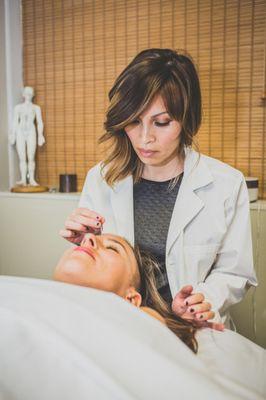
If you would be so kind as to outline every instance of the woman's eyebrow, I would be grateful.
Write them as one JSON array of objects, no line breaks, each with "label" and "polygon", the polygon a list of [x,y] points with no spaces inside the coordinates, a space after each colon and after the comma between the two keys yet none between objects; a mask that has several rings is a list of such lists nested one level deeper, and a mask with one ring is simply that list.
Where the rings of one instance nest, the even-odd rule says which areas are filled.
[{"label": "woman's eyebrow", "polygon": [[[161,112],[151,116],[152,120],[153,119],[163,114],[170,114],[166,111],[163,111]],[[141,119],[141,115],[140,117],[137,117]]]},{"label": "woman's eyebrow", "polygon": [[168,114],[168,112],[166,111],[162,111],[164,112],[161,112],[152,116],[151,118],[155,118],[163,114]]},{"label": "woman's eyebrow", "polygon": [[117,240],[114,238],[108,238],[108,240],[114,242],[119,245],[123,248],[126,253],[127,251],[127,250],[124,244],[118,240]]}]

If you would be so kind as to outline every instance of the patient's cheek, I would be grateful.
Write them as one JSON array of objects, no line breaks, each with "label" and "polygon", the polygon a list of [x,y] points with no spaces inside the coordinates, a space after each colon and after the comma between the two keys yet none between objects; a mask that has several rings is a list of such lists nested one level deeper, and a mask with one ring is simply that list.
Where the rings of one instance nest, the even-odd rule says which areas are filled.
[{"label": "patient's cheek", "polygon": [[60,258],[56,266],[56,268],[67,260],[70,256],[73,251],[73,250],[74,249],[70,248],[66,250]]},{"label": "patient's cheek", "polygon": [[60,259],[55,269],[54,274],[54,279],[60,281],[79,284],[80,279],[81,275],[83,272],[83,266],[81,262],[72,257],[71,256],[73,252],[73,249],[68,249],[63,255]]}]

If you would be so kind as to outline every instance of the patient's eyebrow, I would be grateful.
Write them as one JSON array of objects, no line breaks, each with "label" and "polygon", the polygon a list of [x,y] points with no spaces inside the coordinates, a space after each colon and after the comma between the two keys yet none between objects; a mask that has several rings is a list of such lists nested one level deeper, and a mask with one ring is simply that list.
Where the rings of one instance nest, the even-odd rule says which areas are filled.
[{"label": "patient's eyebrow", "polygon": [[119,245],[123,248],[125,252],[127,252],[127,248],[126,247],[123,243],[116,239],[112,237],[110,238],[109,236],[108,240],[111,241],[112,241]]}]

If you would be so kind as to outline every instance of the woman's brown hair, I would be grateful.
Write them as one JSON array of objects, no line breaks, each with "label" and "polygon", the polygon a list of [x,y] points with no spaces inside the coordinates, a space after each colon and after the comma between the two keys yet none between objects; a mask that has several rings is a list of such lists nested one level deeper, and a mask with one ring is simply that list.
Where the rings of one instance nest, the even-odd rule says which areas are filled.
[{"label": "woman's brown hair", "polygon": [[140,277],[140,279],[136,279],[135,284],[137,289],[139,290],[142,297],[142,301],[141,306],[149,307],[155,310],[163,317],[168,328],[180,339],[195,353],[197,353],[198,345],[195,336],[197,329],[196,324],[191,321],[183,319],[175,314],[167,303],[163,299],[160,295],[156,287],[156,274],[160,273],[159,265],[156,262],[150,255],[142,251],[136,246],[134,249],[134,253],[137,261]]},{"label": "woman's brown hair", "polygon": [[194,136],[197,132],[201,123],[201,92],[197,72],[192,60],[189,56],[170,49],[154,49],[142,50],[122,72],[118,77],[109,93],[110,104],[106,115],[105,132],[99,140],[100,143],[107,142],[110,150],[102,165],[106,167],[104,175],[106,181],[110,186],[132,174],[134,182],[138,181],[142,173],[143,165],[137,156],[125,132],[124,128],[140,116],[154,98],[159,94],[162,98],[170,117],[179,122],[182,128],[179,147],[176,153],[182,155],[185,147],[192,145]]}]

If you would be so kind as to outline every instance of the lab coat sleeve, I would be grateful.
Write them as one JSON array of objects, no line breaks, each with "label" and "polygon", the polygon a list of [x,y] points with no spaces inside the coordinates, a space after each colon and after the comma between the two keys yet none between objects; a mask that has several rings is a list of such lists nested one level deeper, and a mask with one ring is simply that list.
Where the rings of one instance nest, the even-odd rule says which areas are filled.
[{"label": "lab coat sleeve", "polygon": [[250,220],[248,191],[246,185],[243,175],[241,173],[241,177],[235,186],[232,194],[225,202],[225,213],[227,229],[224,239],[219,249],[213,266],[205,281],[200,283],[194,288],[196,292],[201,292],[205,295],[205,299],[211,303],[213,311],[216,313],[214,321],[220,322],[224,322],[226,312],[230,306],[242,300],[247,290],[251,286],[256,286],[257,282],[253,264],[252,244]]}]

